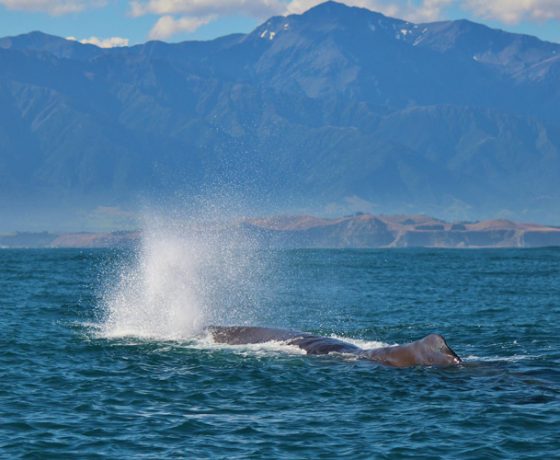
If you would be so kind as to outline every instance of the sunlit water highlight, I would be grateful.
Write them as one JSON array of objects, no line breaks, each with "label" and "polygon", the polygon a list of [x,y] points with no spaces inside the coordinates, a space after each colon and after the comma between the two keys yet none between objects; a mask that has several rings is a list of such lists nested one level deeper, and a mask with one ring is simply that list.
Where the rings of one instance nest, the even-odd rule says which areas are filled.
[{"label": "sunlit water highlight", "polygon": [[[47,250],[0,251],[0,372],[0,458],[540,458],[559,458],[560,450],[557,427],[560,423],[560,251],[555,249],[466,251],[398,250],[362,251],[261,251],[239,245],[191,254],[188,237],[173,229],[165,241],[147,240],[139,253],[107,251]],[[238,346],[215,344],[203,331],[205,324],[242,324],[293,328],[343,338],[365,347],[408,342],[431,332],[441,332],[467,363],[453,369],[392,369],[344,356],[306,356],[298,348],[279,343]]]}]

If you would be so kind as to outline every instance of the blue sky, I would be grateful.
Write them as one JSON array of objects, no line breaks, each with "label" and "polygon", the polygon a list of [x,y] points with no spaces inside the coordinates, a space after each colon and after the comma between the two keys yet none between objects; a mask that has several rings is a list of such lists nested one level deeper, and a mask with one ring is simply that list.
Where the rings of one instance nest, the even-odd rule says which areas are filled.
[{"label": "blue sky", "polygon": [[[300,13],[321,1],[315,0],[0,0],[0,36],[16,35],[36,30],[64,37],[73,37],[105,46],[142,43],[152,38],[171,42],[208,39],[235,32],[248,32],[270,16],[279,14]],[[465,18],[510,31],[535,35],[542,39],[560,43],[560,0],[348,0],[343,3],[360,6],[416,22],[424,22],[436,20]]]}]

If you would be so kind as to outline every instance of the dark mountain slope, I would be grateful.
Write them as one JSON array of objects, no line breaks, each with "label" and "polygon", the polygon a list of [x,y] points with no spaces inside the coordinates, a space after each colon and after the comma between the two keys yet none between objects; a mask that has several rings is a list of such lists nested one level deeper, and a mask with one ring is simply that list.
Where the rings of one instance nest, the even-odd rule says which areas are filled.
[{"label": "dark mountain slope", "polygon": [[100,205],[129,206],[139,198],[189,195],[215,184],[233,184],[266,210],[286,211],[304,208],[320,212],[352,202],[369,203],[381,211],[423,211],[450,217],[479,217],[504,212],[527,219],[555,221],[560,210],[557,185],[560,174],[560,45],[492,29],[465,20],[416,25],[366,10],[328,2],[299,15],[272,18],[248,35],[237,34],[210,41],[173,44],[153,42],[128,48],[102,49],[38,33],[0,39],[0,184],[2,209],[15,209],[5,220],[17,222],[17,207],[94,207]]}]

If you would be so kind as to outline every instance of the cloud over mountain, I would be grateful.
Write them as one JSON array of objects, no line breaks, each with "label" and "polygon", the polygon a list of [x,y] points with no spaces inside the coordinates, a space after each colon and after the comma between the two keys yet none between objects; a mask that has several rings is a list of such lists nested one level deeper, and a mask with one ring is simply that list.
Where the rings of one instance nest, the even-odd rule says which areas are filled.
[{"label": "cloud over mountain", "polygon": [[[192,32],[199,27],[220,17],[225,17],[235,15],[244,15],[260,19],[273,15],[300,14],[321,3],[323,0],[292,0],[288,1],[274,0],[209,0],[194,2],[182,0],[133,0],[129,2],[131,15],[135,17],[147,15],[161,15],[150,33],[150,38],[164,39],[181,32]],[[348,0],[344,3],[350,6],[358,6],[381,12],[391,17],[403,17],[410,20],[419,22],[435,20],[440,18],[445,8],[451,4],[453,0],[419,0],[415,2],[404,2],[392,0]]]},{"label": "cloud over mountain", "polygon": [[139,16],[147,14],[164,15],[184,15],[199,17],[199,16],[218,15],[245,14],[256,17],[267,17],[272,14],[282,11],[284,3],[279,0],[211,0],[197,1],[171,0],[132,0],[129,2],[132,16]]},{"label": "cloud over mountain", "polygon": [[192,32],[196,30],[201,26],[206,24],[213,20],[214,16],[194,17],[180,17],[176,19],[175,17],[168,15],[160,17],[149,33],[149,38],[156,40],[164,40],[178,33],[185,32]]},{"label": "cloud over mountain", "polygon": [[67,40],[78,41],[83,44],[91,44],[97,46],[101,48],[109,48],[127,46],[129,45],[129,41],[127,38],[119,37],[115,37],[101,38],[94,36],[87,38],[81,39],[71,36],[66,38]]},{"label": "cloud over mountain", "polygon": [[556,0],[494,0],[490,1],[486,0],[464,0],[463,7],[467,10],[472,12],[481,18],[494,19],[507,23],[516,23],[522,20],[537,21],[543,21],[553,19],[560,19],[560,2]]},{"label": "cloud over mountain", "polygon": [[[260,19],[273,15],[300,14],[321,3],[321,0],[207,0],[194,2],[186,0],[130,0],[129,4],[132,16],[156,15],[161,16],[151,32],[150,37],[167,38],[178,32],[193,31],[198,27],[220,17],[226,17],[234,15],[243,15]],[[414,22],[427,22],[443,19],[451,6],[455,6],[480,18],[495,20],[510,24],[518,23],[523,20],[538,22],[553,19],[560,19],[560,3],[556,0],[415,0],[408,1],[394,0],[345,0],[345,5],[361,7],[380,12],[391,17],[398,17]]]},{"label": "cloud over mountain", "polygon": [[220,17],[243,15],[262,19],[275,14],[281,14],[285,9],[285,4],[278,0],[208,0],[195,2],[175,0],[130,0],[130,12],[133,17],[148,15],[160,16],[156,23],[151,30],[149,35],[150,39],[165,39],[182,32],[192,32],[204,25]]},{"label": "cloud over mountain", "polygon": [[92,8],[99,8],[104,6],[107,4],[107,0],[0,0],[0,4],[11,10],[15,10],[35,12],[45,12],[52,15],[60,15],[80,12]]},{"label": "cloud over mountain", "polygon": [[[271,16],[278,15],[300,14],[321,3],[321,0],[134,0],[122,0],[121,8],[116,8],[117,3],[106,0],[0,0],[0,6],[15,11],[36,13],[40,12],[55,16],[77,14],[88,10],[104,8],[123,14],[122,21],[134,21],[140,17],[152,17],[154,21],[147,36],[152,39],[166,39],[177,35],[194,32],[202,26],[215,21],[242,17],[255,19],[259,21]],[[529,23],[541,23],[545,21],[560,21],[560,2],[555,0],[355,0],[345,0],[345,5],[361,7],[380,12],[387,16],[401,18],[415,23],[431,22],[463,14],[469,17],[492,20],[506,24]]]}]

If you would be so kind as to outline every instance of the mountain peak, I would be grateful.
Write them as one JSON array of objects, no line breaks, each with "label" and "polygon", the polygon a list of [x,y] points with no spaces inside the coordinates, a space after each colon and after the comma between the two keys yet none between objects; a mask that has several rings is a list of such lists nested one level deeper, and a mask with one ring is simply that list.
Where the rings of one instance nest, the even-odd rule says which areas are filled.
[{"label": "mountain peak", "polygon": [[66,40],[60,37],[52,35],[39,31],[31,31],[31,32],[15,36],[11,36],[0,38],[0,48],[29,49],[34,49],[55,44],[59,44],[62,42],[66,42]]},{"label": "mountain peak", "polygon": [[300,35],[306,35],[312,42],[317,40],[316,34],[328,34],[342,31],[348,35],[363,38],[367,35],[370,39],[373,33],[379,37],[384,35],[394,37],[403,26],[411,24],[403,20],[387,17],[380,13],[369,10],[365,8],[350,6],[332,1],[326,1],[300,14],[294,14],[287,16],[277,16],[270,19],[255,29],[249,36],[253,39],[264,39],[270,42],[293,31]]},{"label": "mountain peak", "polygon": [[347,5],[346,4],[330,0],[328,0],[313,7],[309,9],[305,12],[303,14],[315,13],[320,12],[330,14],[337,12],[353,10],[358,9],[356,10],[370,11],[363,8],[356,7]]},{"label": "mountain peak", "polygon": [[320,18],[324,19],[329,18],[344,19],[346,18],[351,19],[355,19],[359,17],[370,18],[374,17],[380,19],[380,18],[391,19],[378,12],[361,7],[353,6],[349,6],[345,4],[329,0],[313,7],[301,14],[302,17],[312,18],[315,19]]},{"label": "mountain peak", "polygon": [[39,31],[33,31],[28,33],[15,36],[11,36],[0,38],[0,48],[26,51],[45,52],[60,58],[69,58],[81,60],[87,60],[103,53],[102,49],[90,44],[83,44],[75,40],[71,40]]}]

